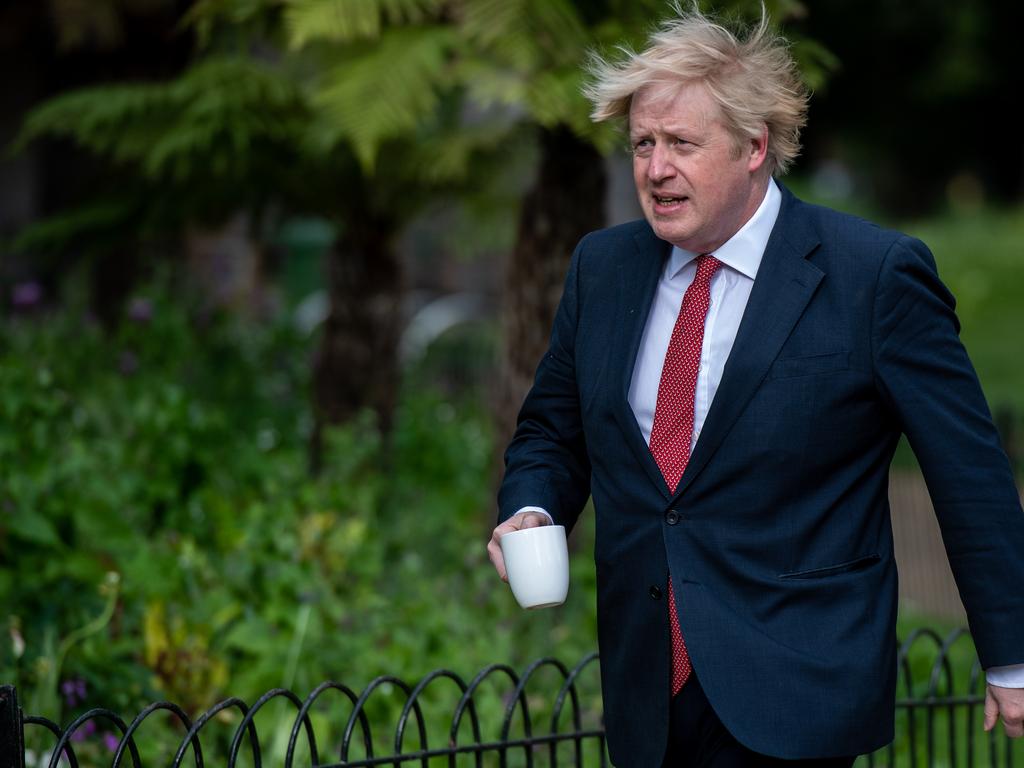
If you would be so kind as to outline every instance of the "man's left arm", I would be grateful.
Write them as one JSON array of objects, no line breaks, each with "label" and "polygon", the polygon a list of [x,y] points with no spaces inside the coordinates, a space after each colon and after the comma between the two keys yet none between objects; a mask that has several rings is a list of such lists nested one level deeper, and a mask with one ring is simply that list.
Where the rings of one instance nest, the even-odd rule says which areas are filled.
[{"label": "man's left arm", "polygon": [[[1024,516],[1014,478],[977,378],[960,338],[953,297],[939,280],[932,255],[922,242],[905,236],[893,243],[880,269],[875,294],[872,338],[877,386],[898,418],[921,465],[982,665],[986,669],[1024,663]],[[1024,693],[1021,689],[989,685],[985,726],[993,725],[997,711],[1012,736],[1024,733]]]}]

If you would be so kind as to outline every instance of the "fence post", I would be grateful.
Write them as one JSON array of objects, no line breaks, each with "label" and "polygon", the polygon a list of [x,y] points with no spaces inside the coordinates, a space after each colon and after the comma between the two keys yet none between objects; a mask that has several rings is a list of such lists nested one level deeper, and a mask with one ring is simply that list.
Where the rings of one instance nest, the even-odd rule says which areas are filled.
[{"label": "fence post", "polygon": [[24,768],[24,751],[22,719],[15,688],[9,685],[0,686],[0,768]]}]

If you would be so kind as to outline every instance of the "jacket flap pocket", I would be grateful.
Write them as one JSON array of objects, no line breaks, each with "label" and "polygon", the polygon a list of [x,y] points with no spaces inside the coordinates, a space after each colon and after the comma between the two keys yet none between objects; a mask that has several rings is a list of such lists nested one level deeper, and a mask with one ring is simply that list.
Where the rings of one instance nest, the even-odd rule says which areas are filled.
[{"label": "jacket flap pocket", "polygon": [[852,560],[824,567],[791,572],[779,574],[779,578],[788,579],[808,579],[821,578],[864,569],[880,561],[881,557],[876,552],[872,554]]}]

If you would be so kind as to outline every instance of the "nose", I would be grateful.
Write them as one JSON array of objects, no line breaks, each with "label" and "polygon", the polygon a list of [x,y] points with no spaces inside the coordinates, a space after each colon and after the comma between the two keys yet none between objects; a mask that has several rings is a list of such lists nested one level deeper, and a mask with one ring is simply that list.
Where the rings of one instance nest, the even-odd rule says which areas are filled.
[{"label": "nose", "polygon": [[662,142],[657,142],[653,148],[651,155],[648,162],[647,173],[648,179],[654,182],[659,182],[671,177],[674,173],[674,168],[671,162],[671,157],[667,147]]}]

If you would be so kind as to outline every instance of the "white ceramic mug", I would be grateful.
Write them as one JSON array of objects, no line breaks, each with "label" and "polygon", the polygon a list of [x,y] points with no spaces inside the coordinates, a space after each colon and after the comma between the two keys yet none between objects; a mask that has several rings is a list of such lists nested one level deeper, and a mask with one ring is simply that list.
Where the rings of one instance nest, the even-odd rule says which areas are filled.
[{"label": "white ceramic mug", "polygon": [[565,601],[568,590],[569,574],[567,544],[564,525],[545,525],[506,533],[499,540],[511,589],[518,603],[525,609],[533,609],[559,605]]}]

